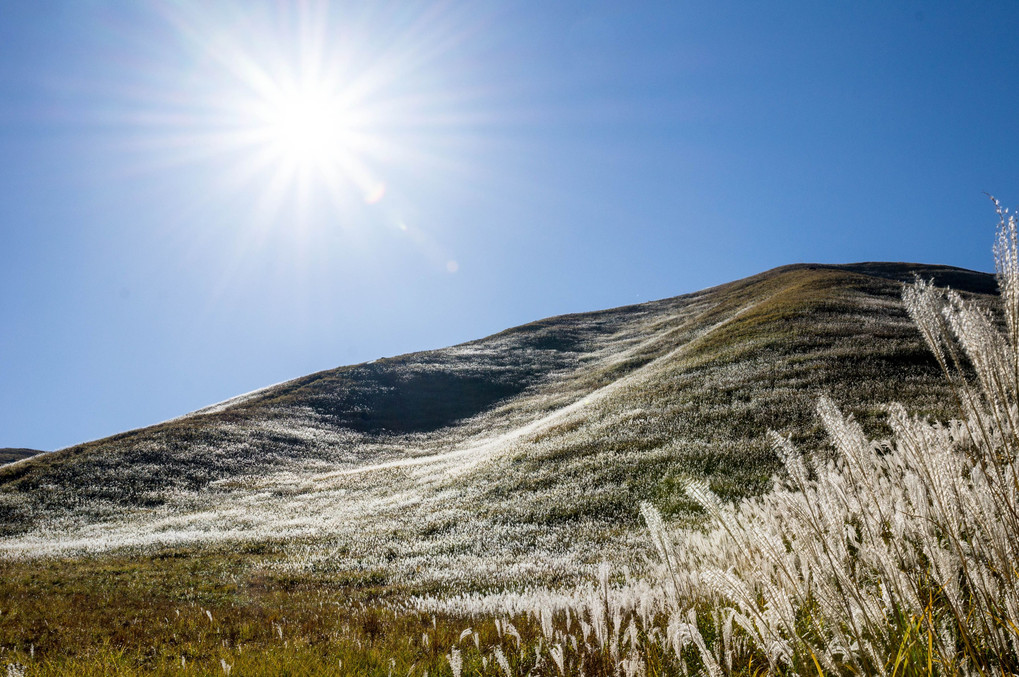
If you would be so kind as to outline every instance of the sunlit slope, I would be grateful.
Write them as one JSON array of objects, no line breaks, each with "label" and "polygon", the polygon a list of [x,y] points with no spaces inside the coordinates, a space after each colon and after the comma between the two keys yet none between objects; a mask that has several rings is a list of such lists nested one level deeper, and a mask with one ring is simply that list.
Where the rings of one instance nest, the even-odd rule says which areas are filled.
[{"label": "sunlit slope", "polygon": [[686,476],[706,477],[722,495],[736,496],[763,489],[776,464],[766,439],[767,429],[793,433],[808,447],[822,442],[812,411],[817,394],[828,393],[880,434],[881,404],[896,399],[915,411],[950,417],[943,380],[900,303],[901,282],[919,274],[978,296],[997,290],[991,275],[945,267],[899,264],[858,264],[846,266],[793,265],[690,295],[612,310],[546,319],[467,344],[322,372],[274,386],[160,425],[101,440],[0,469],[0,552],[25,555],[237,539],[301,544],[281,549],[284,567],[369,571],[380,577],[423,584],[520,579],[568,579],[599,558],[632,559],[637,501],[650,499],[666,511],[683,513],[678,485]]}]

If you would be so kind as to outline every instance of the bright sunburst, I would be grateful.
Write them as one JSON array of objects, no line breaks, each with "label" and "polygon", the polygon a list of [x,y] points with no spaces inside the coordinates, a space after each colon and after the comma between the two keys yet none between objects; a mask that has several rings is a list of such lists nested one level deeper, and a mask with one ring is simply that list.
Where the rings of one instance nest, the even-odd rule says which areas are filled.
[{"label": "bright sunburst", "polygon": [[347,124],[344,111],[337,101],[326,93],[310,87],[288,93],[282,93],[278,98],[266,102],[265,121],[265,132],[268,139],[283,160],[299,165],[316,164],[328,161],[335,154],[342,151],[341,145]]},{"label": "bright sunburst", "polygon": [[398,35],[377,36],[365,24],[329,13],[334,9],[327,3],[306,2],[261,12],[216,13],[202,5],[186,3],[167,16],[194,51],[194,70],[186,82],[203,82],[204,93],[194,99],[188,135],[177,133],[179,146],[191,152],[200,147],[203,157],[232,164],[226,180],[237,192],[254,190],[256,212],[270,217],[295,199],[300,207],[321,195],[348,214],[354,205],[377,204],[387,195],[387,166],[405,171],[421,158],[422,131],[433,121],[450,118],[440,107],[448,93],[422,88],[431,55],[422,52],[422,45],[441,44],[448,27],[432,18],[407,22]]},{"label": "bright sunburst", "polygon": [[271,86],[258,91],[257,96],[242,106],[240,112],[251,132],[249,140],[251,149],[260,155],[262,164],[268,166],[275,175],[274,185],[277,195],[296,181],[306,192],[311,182],[327,189],[333,197],[352,190],[370,205],[379,201],[384,191],[382,182],[368,163],[370,157],[384,142],[372,128],[372,120],[350,103],[350,92],[334,82],[310,80],[305,76],[303,82],[271,81]]}]

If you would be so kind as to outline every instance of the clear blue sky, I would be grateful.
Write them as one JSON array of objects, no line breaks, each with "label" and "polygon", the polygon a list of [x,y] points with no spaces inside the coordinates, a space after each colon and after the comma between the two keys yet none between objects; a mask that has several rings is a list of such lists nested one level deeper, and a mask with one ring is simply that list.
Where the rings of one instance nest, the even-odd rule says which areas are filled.
[{"label": "clear blue sky", "polygon": [[606,308],[689,292],[792,262],[921,261],[990,270],[995,213],[982,191],[1019,205],[1019,3],[878,2],[664,3],[580,2],[346,3],[58,0],[3,0],[0,17],[0,445],[54,449],[157,422],[258,387],[335,366],[461,342],[553,314]]}]

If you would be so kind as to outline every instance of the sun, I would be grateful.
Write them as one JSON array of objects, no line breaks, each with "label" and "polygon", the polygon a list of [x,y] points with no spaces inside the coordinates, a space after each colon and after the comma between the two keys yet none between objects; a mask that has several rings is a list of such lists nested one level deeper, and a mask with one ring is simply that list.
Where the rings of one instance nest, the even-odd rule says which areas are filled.
[{"label": "sun", "polygon": [[386,143],[379,131],[379,116],[359,97],[354,83],[322,72],[322,68],[314,64],[298,70],[280,67],[251,68],[247,72],[246,93],[233,99],[231,106],[242,133],[237,136],[240,145],[246,150],[250,165],[260,167],[271,177],[260,202],[268,213],[274,213],[292,195],[300,202],[307,202],[315,194],[324,195],[337,206],[345,209],[358,202],[374,205],[381,201],[386,191],[373,158]]},{"label": "sun", "polygon": [[262,104],[262,135],[274,154],[282,161],[300,169],[308,169],[321,166],[332,161],[343,162],[342,154],[353,152],[347,143],[352,131],[350,115],[339,102],[338,97],[322,90],[321,86],[306,86],[301,88],[282,90],[266,99]]},{"label": "sun", "polygon": [[451,168],[455,155],[439,149],[458,142],[460,121],[473,118],[460,109],[463,98],[444,84],[460,66],[446,57],[450,47],[467,31],[455,13],[395,11],[399,4],[382,11],[366,13],[324,0],[305,0],[295,3],[199,3],[188,0],[159,9],[182,53],[165,67],[171,87],[152,89],[152,106],[138,115],[162,135],[152,145],[170,152],[159,162],[204,163],[215,172],[206,190],[229,199],[243,196],[256,220],[268,229],[279,223],[304,225],[323,222],[339,214],[345,223],[403,219],[409,175],[433,180],[433,168]]},{"label": "sun", "polygon": [[377,44],[371,32],[360,30],[329,2],[311,1],[250,10],[207,11],[197,4],[183,3],[166,13],[180,37],[192,46],[195,71],[187,71],[186,85],[194,93],[177,97],[187,103],[188,113],[180,118],[193,120],[194,135],[183,141],[200,148],[208,157],[221,159],[223,189],[249,194],[253,211],[268,223],[293,206],[302,214],[319,213],[328,206],[350,215],[361,205],[377,205],[387,192],[384,176],[409,150],[388,131],[410,121],[413,110],[402,104],[415,81],[407,75],[420,65],[398,48]]}]

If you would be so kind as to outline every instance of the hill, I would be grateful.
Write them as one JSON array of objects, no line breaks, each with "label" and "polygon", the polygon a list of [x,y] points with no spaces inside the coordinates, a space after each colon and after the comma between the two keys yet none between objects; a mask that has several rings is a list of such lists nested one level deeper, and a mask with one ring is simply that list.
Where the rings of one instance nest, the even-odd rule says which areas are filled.
[{"label": "hill", "polygon": [[5,464],[24,459],[41,453],[46,453],[39,450],[24,448],[0,448],[0,464]]},{"label": "hill", "polygon": [[545,319],[466,344],[324,371],[264,389],[168,422],[55,452],[0,470],[0,553],[13,557],[238,544],[270,548],[277,568],[291,572],[342,572],[417,589],[457,590],[517,583],[565,583],[587,574],[604,557],[639,568],[643,551],[636,505],[645,499],[680,519],[692,510],[676,487],[686,477],[704,477],[719,494],[730,499],[764,491],[778,464],[765,435],[769,429],[792,435],[801,448],[822,448],[824,439],[813,413],[815,398],[826,393],[879,436],[884,429],[882,404],[895,400],[915,412],[946,419],[947,385],[901,304],[902,283],[918,275],[986,300],[996,293],[994,276],[950,267],[897,263],[863,263],[846,265],[792,265],[691,294],[639,305]]}]

